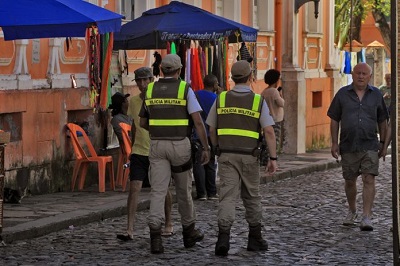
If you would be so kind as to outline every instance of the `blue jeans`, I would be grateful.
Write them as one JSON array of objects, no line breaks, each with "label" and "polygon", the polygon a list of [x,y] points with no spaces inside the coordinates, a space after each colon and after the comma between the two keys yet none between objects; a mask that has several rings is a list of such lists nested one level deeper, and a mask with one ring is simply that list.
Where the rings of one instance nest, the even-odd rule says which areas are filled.
[{"label": "blue jeans", "polygon": [[217,195],[216,182],[216,172],[217,164],[215,160],[215,156],[212,152],[211,157],[209,162],[205,165],[201,165],[201,159],[202,149],[200,148],[195,152],[193,168],[193,173],[195,181],[196,189],[197,193],[197,197],[203,197],[207,195],[208,197]]}]

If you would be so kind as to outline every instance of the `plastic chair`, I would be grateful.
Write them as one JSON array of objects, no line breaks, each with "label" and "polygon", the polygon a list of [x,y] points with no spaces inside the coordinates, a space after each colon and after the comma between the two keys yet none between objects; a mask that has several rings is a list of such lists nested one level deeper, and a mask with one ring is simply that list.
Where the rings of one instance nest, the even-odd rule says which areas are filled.
[{"label": "plastic chair", "polygon": [[[90,140],[84,130],[79,126],[73,123],[68,123],[67,127],[70,131],[70,136],[75,153],[76,157],[72,180],[72,191],[74,191],[75,183],[79,174],[79,180],[78,189],[83,191],[83,188],[89,163],[98,163],[99,192],[105,192],[105,179],[106,167],[108,166],[110,182],[111,189],[115,191],[115,186],[113,164],[112,156],[98,156]],[[88,156],[80,142],[80,138],[77,136],[83,138],[85,144],[89,152]]]},{"label": "plastic chair", "polygon": [[124,163],[125,165],[129,161],[129,157],[131,153],[132,146],[130,137],[131,125],[122,122],[118,124],[121,127],[122,131],[123,143],[119,143],[120,145],[120,154],[118,162],[117,177],[117,185],[122,186],[122,191],[126,191],[126,185],[128,180],[130,168],[124,168]]}]

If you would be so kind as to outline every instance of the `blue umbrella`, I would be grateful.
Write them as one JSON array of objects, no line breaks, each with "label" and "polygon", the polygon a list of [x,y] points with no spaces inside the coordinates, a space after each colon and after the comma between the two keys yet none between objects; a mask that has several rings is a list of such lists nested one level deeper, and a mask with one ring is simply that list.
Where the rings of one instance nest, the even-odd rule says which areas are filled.
[{"label": "blue umbrella", "polygon": [[116,32],[120,31],[122,15],[112,12],[108,10],[81,0],[0,0],[0,26],[4,33],[5,40],[41,38],[60,37],[84,37],[88,26],[95,25],[98,27],[100,33],[112,32]]},{"label": "blue umbrella", "polygon": [[115,35],[114,42],[114,49],[150,49],[165,48],[166,41],[173,41],[181,39],[198,40],[215,40],[224,37],[229,37],[230,42],[244,41],[247,42],[255,42],[257,37],[257,29],[256,29],[216,15],[197,7],[173,0],[170,4],[146,11],[138,18],[122,26],[120,33]]}]

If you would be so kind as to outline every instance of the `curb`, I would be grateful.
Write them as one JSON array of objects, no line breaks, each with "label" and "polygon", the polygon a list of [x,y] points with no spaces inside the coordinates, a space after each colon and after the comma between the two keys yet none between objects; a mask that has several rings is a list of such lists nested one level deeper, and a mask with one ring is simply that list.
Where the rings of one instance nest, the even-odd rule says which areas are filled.
[{"label": "curb", "polygon": [[296,169],[287,171],[279,172],[278,172],[271,176],[268,175],[263,173],[260,178],[261,178],[260,182],[261,184],[265,184],[269,182],[274,182],[280,180],[282,180],[288,178],[292,178],[301,175],[306,174],[310,174],[316,172],[323,171],[331,169],[340,167],[340,163],[339,165],[336,161],[330,161],[332,162],[328,162],[316,163],[305,166],[298,166]]},{"label": "curb", "polygon": [[[120,200],[115,202],[103,205],[102,206],[89,211],[88,210],[82,211],[78,210],[36,220],[26,223],[20,224],[11,228],[4,228],[2,235],[3,241],[6,243],[11,243],[15,241],[34,238],[49,234],[50,233],[68,229],[71,226],[80,226],[110,218],[122,216],[127,214],[126,200]],[[150,200],[141,200],[138,205],[138,211],[147,210],[150,206]]]}]

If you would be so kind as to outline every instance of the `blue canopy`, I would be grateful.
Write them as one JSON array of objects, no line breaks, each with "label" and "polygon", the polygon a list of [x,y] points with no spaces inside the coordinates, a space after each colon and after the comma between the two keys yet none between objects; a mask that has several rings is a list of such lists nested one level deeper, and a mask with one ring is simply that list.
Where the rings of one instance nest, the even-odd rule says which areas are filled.
[{"label": "blue canopy", "polygon": [[118,32],[121,27],[121,20],[123,16],[82,0],[0,0],[0,26],[4,33],[5,40],[41,38],[60,37],[84,37],[88,26],[97,25],[100,33],[113,32]]},{"label": "blue canopy", "polygon": [[122,26],[120,33],[115,35],[114,40],[114,49],[122,49],[126,50],[133,49],[152,49],[165,48],[166,41],[173,41],[181,39],[200,40],[215,40],[224,37],[229,37],[230,42],[244,41],[245,42],[256,42],[257,34],[257,29],[252,28],[236,22],[216,15],[197,7],[173,0],[170,4],[149,10],[143,13],[142,16]]}]

